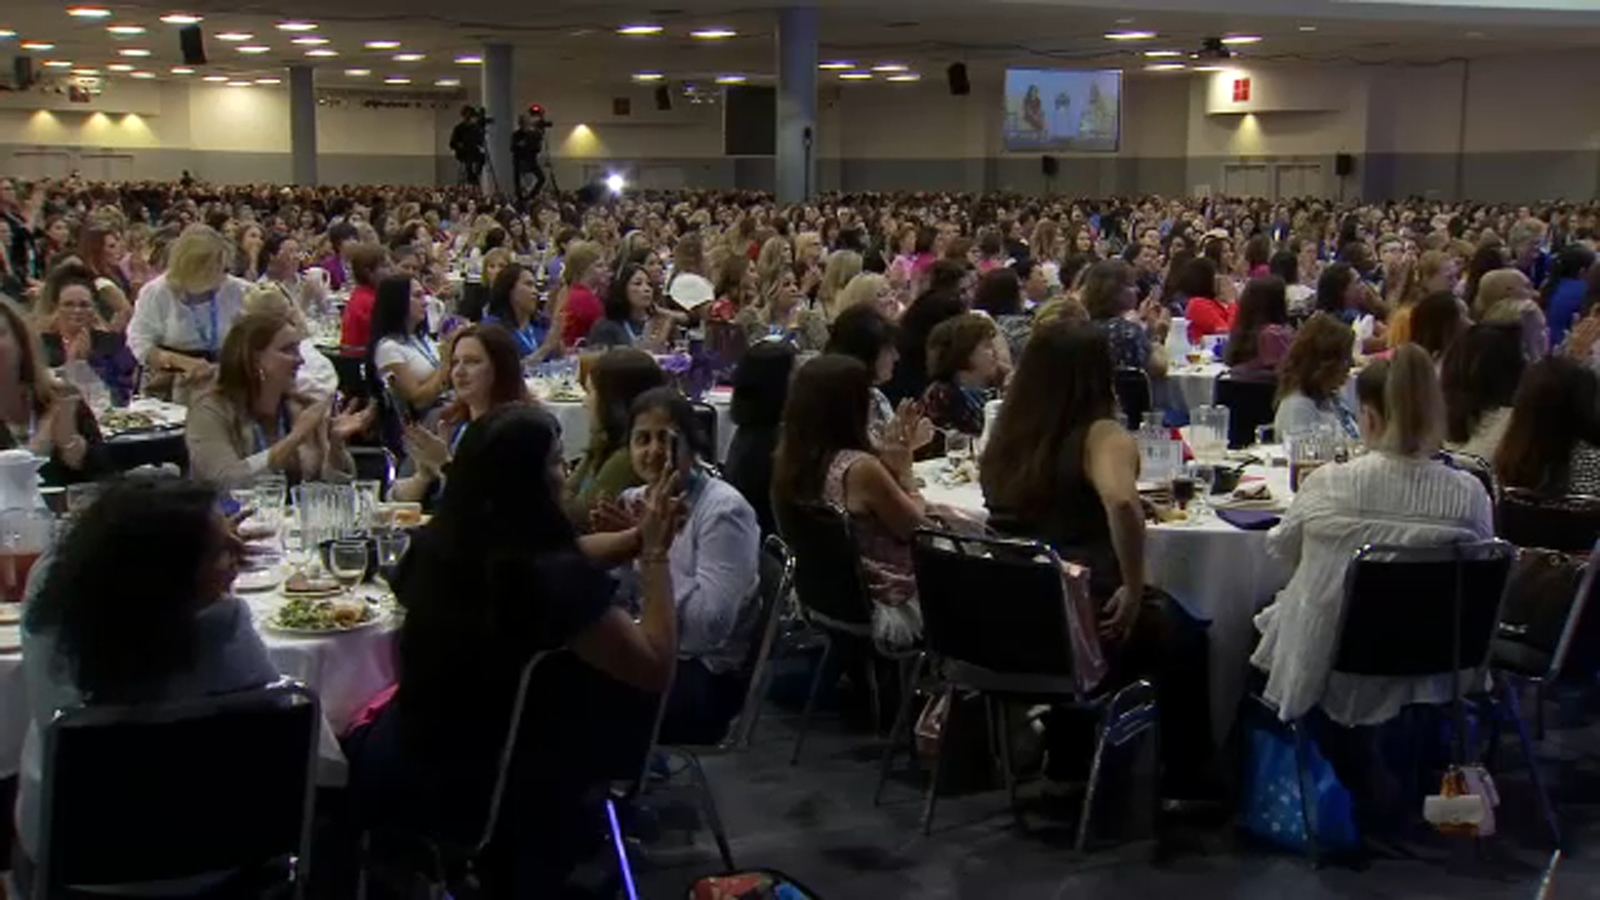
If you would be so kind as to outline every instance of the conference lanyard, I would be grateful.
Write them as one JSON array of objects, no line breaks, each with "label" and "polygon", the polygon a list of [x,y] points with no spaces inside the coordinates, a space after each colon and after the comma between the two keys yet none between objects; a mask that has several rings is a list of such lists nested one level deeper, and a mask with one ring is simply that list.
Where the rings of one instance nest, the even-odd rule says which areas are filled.
[{"label": "conference lanyard", "polygon": [[439,365],[439,358],[437,353],[434,348],[430,346],[428,341],[424,339],[420,339],[413,335],[408,338],[408,342],[426,359],[432,368],[437,369]]},{"label": "conference lanyard", "polygon": [[[255,453],[267,452],[271,446],[264,430],[258,421],[251,420],[255,439]],[[286,407],[281,404],[278,412],[279,426],[279,437],[287,435],[291,428]]]},{"label": "conference lanyard", "polygon": [[[183,304],[189,315],[196,332],[207,351],[214,355],[220,350],[220,338],[219,315],[217,308],[217,290],[213,289],[207,295],[202,304],[187,303],[187,297]],[[209,331],[196,309],[200,305],[209,306]]]}]

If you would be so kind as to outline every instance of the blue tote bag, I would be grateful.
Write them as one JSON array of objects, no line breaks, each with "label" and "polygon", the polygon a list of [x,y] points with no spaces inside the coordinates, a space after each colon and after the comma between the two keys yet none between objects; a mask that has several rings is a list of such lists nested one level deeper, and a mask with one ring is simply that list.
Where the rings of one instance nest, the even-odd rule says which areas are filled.
[{"label": "blue tote bag", "polygon": [[1348,850],[1359,846],[1360,838],[1353,819],[1351,796],[1311,738],[1305,738],[1303,782],[1296,764],[1295,738],[1284,730],[1256,724],[1248,729],[1240,827],[1260,839],[1291,850],[1309,852],[1302,802],[1302,790],[1309,794],[1309,817],[1320,852]]}]

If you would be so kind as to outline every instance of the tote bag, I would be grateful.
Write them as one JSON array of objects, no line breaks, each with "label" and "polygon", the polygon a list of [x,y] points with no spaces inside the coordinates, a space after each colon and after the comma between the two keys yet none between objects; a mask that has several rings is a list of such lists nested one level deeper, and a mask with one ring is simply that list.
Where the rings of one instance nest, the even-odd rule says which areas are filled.
[{"label": "tote bag", "polygon": [[1284,848],[1304,852],[1309,849],[1302,805],[1302,794],[1309,794],[1310,821],[1321,852],[1353,849],[1361,841],[1353,819],[1351,796],[1311,738],[1305,740],[1305,766],[1303,774],[1297,769],[1294,737],[1282,730],[1259,724],[1250,726],[1247,736],[1245,777],[1240,819],[1241,828],[1255,837]]}]

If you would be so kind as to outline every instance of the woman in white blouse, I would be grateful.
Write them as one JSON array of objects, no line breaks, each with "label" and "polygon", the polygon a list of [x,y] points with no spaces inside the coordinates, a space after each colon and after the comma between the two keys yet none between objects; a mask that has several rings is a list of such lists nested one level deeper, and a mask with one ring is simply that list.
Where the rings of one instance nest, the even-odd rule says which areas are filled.
[{"label": "woman in white blouse", "polygon": [[1254,621],[1263,636],[1250,661],[1268,674],[1264,695],[1284,720],[1296,719],[1317,705],[1332,721],[1348,727],[1379,724],[1393,717],[1407,704],[1444,702],[1451,696],[1450,680],[1358,676],[1329,673],[1338,644],[1344,597],[1344,573],[1356,550],[1367,544],[1430,546],[1491,538],[1494,534],[1490,499],[1478,479],[1435,460],[1443,435],[1443,399],[1429,354],[1415,344],[1404,344],[1388,360],[1369,364],[1357,379],[1361,432],[1370,452],[1348,463],[1321,467],[1307,476],[1282,522],[1267,534],[1268,551],[1296,567],[1290,582]]},{"label": "woman in white blouse", "polygon": [[249,283],[227,274],[234,246],[219,232],[199,224],[186,229],[168,249],[168,270],[141,289],[127,332],[127,345],[148,373],[169,372],[176,375],[180,386],[196,386],[209,382],[226,335],[241,311]]},{"label": "woman in white blouse", "polygon": [[419,280],[406,276],[385,278],[378,286],[372,321],[372,343],[369,353],[369,368],[380,381],[392,381],[397,397],[419,413],[433,406],[449,387],[449,344],[436,344],[426,333],[427,309],[425,289]]}]

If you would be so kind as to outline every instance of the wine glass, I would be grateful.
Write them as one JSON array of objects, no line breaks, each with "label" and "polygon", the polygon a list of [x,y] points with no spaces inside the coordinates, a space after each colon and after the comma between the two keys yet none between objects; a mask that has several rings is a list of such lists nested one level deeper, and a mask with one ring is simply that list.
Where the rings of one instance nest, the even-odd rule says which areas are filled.
[{"label": "wine glass", "polygon": [[334,576],[344,588],[346,599],[354,599],[353,587],[365,578],[369,559],[366,541],[352,541],[336,540],[330,545],[328,555],[329,568]]},{"label": "wine glass", "polygon": [[376,539],[377,559],[379,571],[392,590],[392,579],[400,561],[408,549],[410,541],[410,534],[403,530],[396,530],[379,533]]}]

